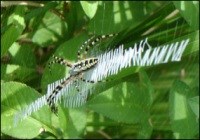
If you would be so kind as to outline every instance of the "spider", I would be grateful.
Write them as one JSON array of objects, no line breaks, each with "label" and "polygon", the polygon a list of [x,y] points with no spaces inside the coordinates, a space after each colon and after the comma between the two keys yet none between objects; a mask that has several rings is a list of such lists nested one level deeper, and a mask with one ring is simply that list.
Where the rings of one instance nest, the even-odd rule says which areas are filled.
[{"label": "spider", "polygon": [[[81,51],[85,48],[84,54],[86,55],[89,49],[96,45],[99,42],[103,40],[117,35],[118,34],[108,34],[110,35],[106,35],[92,36],[89,40],[85,41],[79,49],[77,53],[77,56],[79,61],[73,64],[70,62],[60,57],[54,56],[53,54],[53,61],[49,62],[49,70],[51,66],[51,65],[55,63],[66,66],[71,68],[69,71],[69,75],[71,75],[57,86],[55,88],[49,96],[48,95],[47,101],[48,105],[49,105],[52,112],[56,114],[57,114],[57,108],[55,105],[54,99],[59,92],[60,91],[72,80],[74,80],[75,86],[75,87],[79,93],[79,89],[77,83],[78,78],[84,82],[95,83],[95,81],[93,81],[85,79],[82,77],[84,72],[94,67],[98,63],[98,59],[94,57],[88,58],[81,60],[80,59],[82,58]],[[99,82],[101,81],[96,81]]]}]

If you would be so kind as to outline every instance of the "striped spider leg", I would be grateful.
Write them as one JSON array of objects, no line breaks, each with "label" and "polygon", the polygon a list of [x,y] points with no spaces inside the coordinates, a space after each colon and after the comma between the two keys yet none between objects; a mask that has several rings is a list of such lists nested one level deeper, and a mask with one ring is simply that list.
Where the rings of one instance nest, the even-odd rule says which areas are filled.
[{"label": "striped spider leg", "polygon": [[[90,58],[83,60],[76,63],[72,65],[70,70],[69,73],[71,75],[57,86],[55,88],[52,92],[47,99],[47,102],[51,109],[51,111],[55,113],[56,115],[57,113],[57,107],[55,105],[55,101],[53,100],[57,97],[56,96],[59,92],[60,91],[71,81],[73,80],[76,84],[77,81],[76,80],[78,79],[82,79],[82,76],[84,72],[90,69],[95,66],[98,62],[98,59],[96,58]],[[77,88],[77,85],[75,85],[76,89],[78,89],[79,92],[78,86]],[[89,79],[88,81],[84,81],[86,82],[90,82]]]},{"label": "striped spider leg", "polygon": [[56,114],[57,116],[57,112],[58,110],[55,104],[54,100],[57,95],[59,92],[60,91],[72,80],[76,78],[76,76],[70,76],[62,82],[57,86],[55,88],[49,96],[48,95],[47,102],[52,112]]},{"label": "striped spider leg", "polygon": [[[83,59],[82,54],[81,56],[81,52],[84,48],[85,46],[85,50],[84,54],[86,55],[88,52],[90,48],[91,48],[102,41],[103,40],[108,39],[106,38],[110,38],[114,36],[118,35],[117,32],[116,34],[112,34],[104,35],[95,36],[95,35],[91,37],[91,38],[84,42],[80,48],[77,53],[78,60]],[[50,69],[52,64],[57,63],[61,65],[63,65],[67,66],[71,68],[72,67],[72,63],[71,63],[68,61],[60,57],[58,57],[53,55],[53,59],[54,59],[53,61],[49,62],[49,69],[51,74],[51,69]],[[90,81],[83,78],[81,80],[85,82],[89,82],[94,83],[94,81]]]},{"label": "striped spider leg", "polygon": [[[96,58],[90,58],[79,61],[77,63],[73,64],[62,58],[55,56],[53,56],[54,60],[49,63],[49,69],[52,64],[56,63],[67,66],[71,68],[69,72],[70,76],[64,81],[59,84],[53,91],[48,98],[47,101],[52,111],[55,113],[57,112],[57,107],[55,106],[54,99],[59,91],[63,89],[71,80],[74,80],[74,83],[77,90],[79,93],[78,82],[77,84],[77,79],[79,79],[85,82],[95,83],[94,82],[96,81],[87,80],[82,77],[83,73],[88,70],[94,66],[98,63],[98,59]],[[105,35],[93,36],[88,40],[85,42],[83,44],[80,48],[77,53],[78,60],[82,59],[81,52],[85,46],[85,55],[87,54],[88,50],[94,46],[98,43],[107,38],[108,38],[118,35],[116,34],[108,34],[110,35]],[[102,82],[100,81],[99,81],[97,82]]]},{"label": "striped spider leg", "polygon": [[[80,48],[77,53],[78,60],[79,60],[83,59],[81,53],[81,52],[84,48],[85,46],[85,50],[84,54],[86,55],[88,53],[89,49],[93,47],[94,46],[96,46],[94,45],[101,42],[101,41],[114,36],[118,35],[117,32],[116,34],[102,35],[96,36],[92,36],[91,38],[84,42]],[[50,62],[49,63],[49,68],[50,72],[51,72],[50,68],[52,64],[57,63],[61,65],[66,65],[64,66],[72,67],[72,64],[68,61],[60,57],[54,56],[53,54],[53,58],[54,60]]]},{"label": "striped spider leg", "polygon": [[72,63],[71,63],[68,61],[60,57],[58,57],[54,55],[53,54],[53,58],[54,60],[49,62],[48,64],[50,72],[51,74],[51,65],[55,63],[59,63],[58,64],[70,67],[72,67]]},{"label": "striped spider leg", "polygon": [[[81,55],[81,50],[82,52],[85,46],[84,56],[85,54],[86,56],[89,50],[90,49],[96,45],[100,43],[101,43],[101,41],[105,40],[105,39],[113,37],[119,34],[115,33],[115,34],[101,35],[96,36],[92,36],[91,38],[84,42],[80,48],[77,53],[78,60],[83,59],[83,55]],[[83,78],[81,80],[85,82],[95,83],[93,82],[95,81],[90,81]],[[100,82],[102,81],[97,81]]]},{"label": "striped spider leg", "polygon": [[101,43],[101,41],[105,40],[105,39],[113,37],[119,34],[116,34],[118,33],[114,34],[102,35],[95,36],[92,36],[91,38],[84,42],[80,48],[77,53],[78,60],[82,59],[83,58],[81,54],[81,52],[84,48],[85,46],[85,50],[84,55],[86,55],[88,53],[89,49],[95,46],[96,44]]}]

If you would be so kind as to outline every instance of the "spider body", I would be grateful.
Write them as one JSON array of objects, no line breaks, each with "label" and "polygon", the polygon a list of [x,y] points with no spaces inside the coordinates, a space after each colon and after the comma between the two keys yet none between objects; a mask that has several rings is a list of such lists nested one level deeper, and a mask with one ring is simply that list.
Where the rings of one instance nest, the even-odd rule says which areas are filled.
[{"label": "spider body", "polygon": [[[95,81],[88,80],[83,78],[82,75],[83,77],[84,72],[94,67],[98,64],[98,59],[94,57],[88,58],[81,60],[80,60],[82,56],[81,53],[85,46],[85,50],[84,53],[87,54],[88,50],[94,46],[97,42],[99,42],[104,39],[114,36],[118,34],[111,34],[109,35],[105,35],[94,37],[96,36],[94,36],[85,42],[83,44],[80,48],[77,53],[77,56],[79,61],[73,64],[70,62],[60,57],[55,56],[53,55],[54,60],[50,62],[49,63],[49,69],[52,64],[57,63],[66,66],[70,67],[69,74],[70,75],[67,79],[62,82],[57,86],[55,88],[49,96],[48,95],[47,102],[51,109],[51,111],[57,114],[57,107],[55,106],[55,102],[54,100],[57,94],[71,81],[73,81],[78,92],[79,92],[77,81],[79,79],[85,82],[95,83]],[[98,82],[100,82],[99,80]]]},{"label": "spider body", "polygon": [[98,63],[98,59],[96,58],[89,58],[78,62],[73,65],[72,66],[69,72],[70,75],[76,75],[80,73],[81,72],[83,72],[93,67]]}]

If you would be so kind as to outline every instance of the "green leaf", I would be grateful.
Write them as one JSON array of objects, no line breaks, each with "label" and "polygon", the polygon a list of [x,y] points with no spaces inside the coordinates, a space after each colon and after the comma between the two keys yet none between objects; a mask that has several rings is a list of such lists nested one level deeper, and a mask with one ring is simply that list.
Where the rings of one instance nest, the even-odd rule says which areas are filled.
[{"label": "green leaf", "polygon": [[22,7],[18,6],[13,14],[9,17],[8,21],[8,25],[10,24],[9,28],[8,28],[2,36],[1,39],[1,56],[5,54],[11,45],[19,38],[25,27],[24,16],[23,18],[24,14],[24,7]]},{"label": "green leaf", "polygon": [[14,115],[16,115],[21,109],[26,107],[31,103],[40,97],[39,93],[33,89],[23,84],[15,82],[8,82],[4,83],[1,83],[1,122],[2,120],[1,127],[1,131],[6,134],[16,138],[22,138],[20,139],[29,138],[33,138],[40,134],[42,129],[44,129],[47,131],[53,132],[53,130],[51,127],[51,122],[50,111],[46,108],[48,107],[44,107],[40,110],[29,117],[25,119],[18,123],[18,124],[15,128],[14,125]]},{"label": "green leaf", "polygon": [[117,33],[131,26],[134,26],[138,24],[146,18],[151,13],[147,12],[149,9],[154,10],[159,7],[147,6],[145,3],[141,2],[137,3],[139,2],[121,1],[104,1],[102,2],[98,2],[98,9],[93,19],[90,21],[89,26],[89,31],[95,34],[102,34]]},{"label": "green leaf", "polygon": [[80,2],[83,9],[86,15],[91,19],[95,16],[98,6],[98,2],[92,2],[86,1],[82,1]]},{"label": "green leaf", "polygon": [[187,138],[189,139],[194,138],[198,131],[198,124],[195,115],[192,111],[188,105],[187,100],[191,93],[191,91],[189,87],[184,83],[180,81],[175,81],[172,87],[170,94],[169,102],[170,104],[170,117],[172,125],[172,129],[174,133],[175,138],[179,138],[179,139],[183,138]]},{"label": "green leaf", "polygon": [[153,126],[151,125],[149,120],[143,120],[140,125],[138,129],[139,130],[137,138],[140,139],[147,139],[151,138],[152,133],[153,129]]},{"label": "green leaf", "polygon": [[26,67],[35,68],[36,66],[36,60],[31,47],[27,45],[23,45],[21,46],[17,43],[13,43],[13,44],[9,49],[9,51],[12,57],[11,59],[11,63]]},{"label": "green leaf", "polygon": [[50,1],[52,2],[47,2],[46,5],[45,3],[43,7],[41,7],[34,9],[30,10],[30,12],[25,15],[25,20],[29,21],[30,20],[33,18],[38,17],[42,15],[46,12],[54,8],[59,4],[56,2]]},{"label": "green leaf", "polygon": [[145,73],[141,71],[140,76],[140,80],[141,84],[137,85],[132,82],[125,82],[117,85],[103,92],[99,95],[90,100],[87,104],[88,108],[89,108],[114,120],[121,122],[131,123],[135,123],[140,122],[146,120],[149,116],[150,104],[151,106],[152,100],[151,95],[153,90],[147,77]]},{"label": "green leaf", "polygon": [[62,130],[64,139],[65,138],[78,138],[78,137],[83,131],[86,125],[86,113],[83,109],[79,108],[81,109],[71,109],[67,110],[66,108],[59,108],[59,116],[58,114],[59,118],[60,127]]},{"label": "green leaf", "polygon": [[13,25],[11,25],[3,35],[1,39],[1,56],[5,54],[9,48],[18,38],[21,34],[22,32],[22,30],[19,30],[17,26]]},{"label": "green leaf", "polygon": [[198,96],[188,99],[188,102],[193,112],[194,112],[198,119],[199,119],[199,96]]},{"label": "green leaf", "polygon": [[5,80],[6,81],[12,81],[14,80],[26,82],[38,76],[37,71],[36,73],[35,69],[28,68],[26,67],[22,67],[18,65],[11,65],[7,64],[9,65],[1,65],[1,79]]},{"label": "green leaf", "polygon": [[199,28],[199,2],[197,1],[175,1],[173,2],[176,7],[180,12],[183,17],[184,17],[187,22],[191,27],[194,30],[198,30]]},{"label": "green leaf", "polygon": [[38,28],[34,34],[32,40],[35,44],[36,43],[41,46],[44,46],[52,44],[54,42],[58,41],[58,39],[60,39],[63,33],[66,29],[67,28],[67,24],[56,15],[53,13],[48,11],[43,18],[43,19]]}]

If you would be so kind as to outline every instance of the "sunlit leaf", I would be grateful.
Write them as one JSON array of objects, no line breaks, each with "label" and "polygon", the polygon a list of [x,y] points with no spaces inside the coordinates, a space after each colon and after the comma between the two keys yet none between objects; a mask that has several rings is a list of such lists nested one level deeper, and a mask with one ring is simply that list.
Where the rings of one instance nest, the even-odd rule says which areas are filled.
[{"label": "sunlit leaf", "polygon": [[147,119],[148,118],[150,106],[152,101],[151,100],[152,88],[147,78],[144,73],[140,73],[141,79],[141,83],[139,86],[131,82],[125,82],[117,85],[112,88],[108,89],[108,90],[103,92],[99,95],[92,99],[88,102],[87,106],[91,109],[110,118],[120,122],[132,123],[136,123]]},{"label": "sunlit leaf", "polygon": [[198,96],[196,97],[195,97],[188,99],[188,102],[191,107],[192,110],[199,119],[199,96]]},{"label": "sunlit leaf", "polygon": [[8,21],[8,25],[10,25],[10,26],[7,30],[1,37],[1,56],[6,53],[9,48],[20,36],[25,27],[24,19],[23,15],[24,17],[24,7],[19,7],[21,6],[17,7],[16,7],[15,11],[10,17]]},{"label": "sunlit leaf", "polygon": [[67,24],[59,17],[53,13],[51,12],[47,12],[43,18],[43,19],[39,26],[37,31],[34,34],[32,40],[35,43],[44,47],[44,46],[52,44],[54,42],[58,41],[58,40],[66,29],[67,28]]},{"label": "sunlit leaf", "polygon": [[26,67],[35,68],[36,66],[36,60],[31,47],[27,45],[23,45],[21,46],[17,43],[13,43],[13,44],[9,49],[9,51],[12,57],[11,59],[11,63]]},{"label": "sunlit leaf", "polygon": [[48,109],[46,107],[41,109],[40,111],[20,122],[15,126],[15,122],[14,121],[15,115],[20,112],[19,111],[25,107],[29,106],[28,105],[39,97],[40,97],[39,93],[33,89],[23,84],[15,82],[7,82],[1,84],[1,122],[2,120],[1,127],[1,131],[4,133],[13,137],[20,138],[33,138],[41,133],[40,130],[43,129],[53,132],[51,126],[51,122],[50,113]]},{"label": "sunlit leaf", "polygon": [[37,74],[35,69],[24,67],[17,65],[1,65],[1,78],[5,80],[6,81],[14,81],[14,80],[26,82],[38,76],[37,75]]},{"label": "sunlit leaf", "polygon": [[175,1],[173,2],[176,7],[180,12],[187,22],[191,27],[194,31],[195,30],[199,29],[199,2],[197,1]]},{"label": "sunlit leaf", "polygon": [[191,91],[189,87],[184,83],[180,81],[175,81],[171,90],[170,95],[170,117],[172,124],[172,129],[174,133],[175,138],[191,138],[195,136],[197,134],[198,130],[198,124],[195,115],[190,108],[187,102],[188,97],[190,97]]},{"label": "sunlit leaf", "polygon": [[84,110],[78,109],[72,109],[66,110],[68,109],[62,109],[59,113],[59,122],[63,133],[63,137],[66,138],[78,138],[78,137],[83,131],[86,125],[86,112]]},{"label": "sunlit leaf", "polygon": [[81,3],[83,9],[87,16],[91,19],[95,16],[98,6],[98,2],[94,2],[84,1],[79,2]]}]

